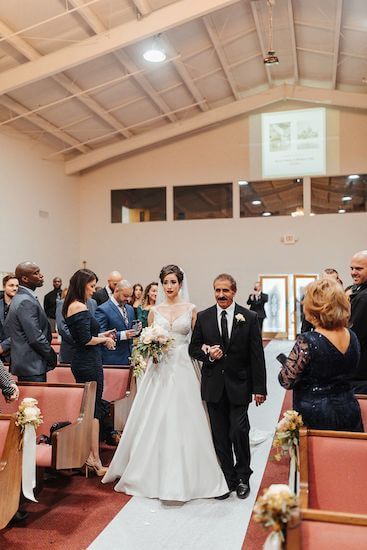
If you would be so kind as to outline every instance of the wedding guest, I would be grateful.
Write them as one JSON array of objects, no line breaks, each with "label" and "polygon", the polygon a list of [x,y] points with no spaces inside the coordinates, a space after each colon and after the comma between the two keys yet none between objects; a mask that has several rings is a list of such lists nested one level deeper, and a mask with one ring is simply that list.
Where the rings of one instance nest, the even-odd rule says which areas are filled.
[{"label": "wedding guest", "polygon": [[60,277],[55,277],[53,280],[53,290],[46,294],[44,298],[43,306],[51,327],[51,331],[55,333],[56,327],[56,307],[57,301],[61,299],[62,289],[62,281]]},{"label": "wedding guest", "polygon": [[246,304],[250,306],[250,310],[255,312],[257,315],[261,333],[262,331],[263,324],[265,317],[266,319],[265,305],[268,301],[268,294],[262,292],[261,288],[261,284],[259,281],[254,283],[254,287],[253,292],[249,296]]},{"label": "wedding guest", "polygon": [[350,304],[341,285],[335,281],[325,278],[308,285],[304,301],[304,310],[306,318],[314,326],[314,330],[298,335],[294,346],[279,375],[279,383],[287,389],[293,389],[293,408],[301,414],[306,427],[317,429],[351,431],[363,431],[360,409],[351,387],[350,380],[356,370],[359,357],[359,345],[356,335],[347,328],[350,314]]},{"label": "wedding guest", "polygon": [[134,309],[135,315],[136,317],[137,315],[137,309],[139,305],[140,307],[142,303],[144,290],[142,285],[139,283],[137,283],[133,285],[133,290],[131,298],[130,303]]},{"label": "wedding guest", "polygon": [[77,383],[84,383],[90,381],[97,381],[96,399],[91,438],[91,449],[86,464],[87,471],[92,470],[99,476],[103,476],[107,470],[101,463],[99,452],[99,420],[102,414],[102,407],[101,402],[103,390],[103,374],[102,359],[100,347],[101,344],[111,350],[115,348],[115,342],[112,336],[112,331],[99,334],[99,324],[87,308],[86,302],[93,296],[97,279],[95,273],[88,269],[80,269],[71,277],[68,292],[65,298],[62,312],[74,343],[74,351],[71,362],[71,368]]},{"label": "wedding guest", "polygon": [[11,342],[10,338],[6,338],[4,330],[4,325],[9,309],[11,301],[15,295],[18,289],[19,285],[18,279],[16,278],[14,274],[10,273],[4,277],[2,282],[4,291],[3,296],[0,300],[0,356],[3,361],[9,362],[10,358],[10,348]]},{"label": "wedding guest", "polygon": [[148,315],[151,308],[156,304],[158,289],[158,282],[151,282],[145,289],[141,307],[138,305],[136,318],[142,323],[142,328],[148,327]]},{"label": "wedding guest", "polygon": [[97,305],[100,305],[107,301],[113,294],[113,292],[118,282],[122,281],[122,275],[117,271],[113,271],[108,275],[107,285],[103,288],[101,288],[94,293],[93,298],[97,303]]},{"label": "wedding guest", "polygon": [[[329,278],[337,282],[343,287],[343,284],[336,269],[332,268],[325,268],[322,273],[321,278]],[[302,302],[303,304],[304,295],[301,300],[301,333],[307,332],[313,330],[313,325],[306,319],[303,311],[303,307]]]},{"label": "wedding guest", "polygon": [[351,310],[350,326],[357,336],[361,347],[361,353],[359,362],[356,373],[353,377],[352,384],[355,393],[360,393],[367,394],[367,249],[356,253],[353,257],[351,263],[351,275],[355,285],[350,296]]}]

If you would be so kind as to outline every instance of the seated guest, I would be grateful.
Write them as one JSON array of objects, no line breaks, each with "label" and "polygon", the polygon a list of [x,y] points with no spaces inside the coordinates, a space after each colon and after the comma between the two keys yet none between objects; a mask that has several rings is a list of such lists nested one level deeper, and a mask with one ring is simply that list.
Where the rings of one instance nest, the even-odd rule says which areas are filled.
[{"label": "seated guest", "polygon": [[134,308],[135,316],[137,315],[137,308],[142,304],[143,296],[143,286],[139,283],[137,283],[133,285],[133,289],[132,296],[130,302],[130,303],[133,307]]},{"label": "seated guest", "polygon": [[113,294],[115,288],[118,282],[122,281],[122,275],[117,271],[113,271],[108,275],[107,285],[103,288],[101,288],[94,293],[93,298],[97,303],[97,305],[100,305],[107,301]]},{"label": "seated guest", "polygon": [[[56,311],[56,322],[59,334],[61,338],[59,357],[60,363],[64,363],[71,364],[75,344],[71,335],[68,327],[64,318],[62,314],[62,310],[67,290],[68,289],[64,289],[63,292],[62,299],[57,302]],[[88,309],[93,316],[97,307],[96,301],[92,298],[89,298],[86,303]]]},{"label": "seated guest", "polygon": [[93,296],[97,279],[95,273],[88,269],[80,269],[71,277],[68,292],[64,301],[62,313],[74,342],[74,351],[71,362],[71,368],[77,383],[84,383],[90,381],[97,381],[97,386],[95,407],[91,438],[91,447],[89,456],[86,462],[87,469],[93,470],[99,476],[103,476],[108,469],[102,466],[99,454],[99,420],[102,416],[103,371],[100,344],[110,349],[115,349],[115,343],[110,332],[100,333],[99,324],[91,314],[86,305],[87,300]]},{"label": "seated guest", "polygon": [[109,300],[98,307],[95,313],[95,317],[99,324],[101,332],[116,329],[116,350],[102,349],[102,356],[103,364],[107,364],[124,365],[129,364],[129,358],[131,355],[133,339],[136,333],[132,328],[135,317],[133,307],[127,303],[132,295],[132,288],[130,282],[123,280],[116,284],[113,296]]},{"label": "seated guest", "polygon": [[1,359],[5,362],[9,362],[10,358],[10,338],[6,338],[4,330],[4,323],[7,316],[12,298],[14,297],[18,289],[19,284],[18,279],[12,273],[5,276],[2,282],[4,290],[2,299],[0,297],[0,355]]},{"label": "seated guest", "polygon": [[138,305],[136,318],[142,323],[142,327],[144,328],[148,326],[148,315],[151,307],[155,305],[157,297],[158,289],[158,282],[151,282],[145,289],[141,307]]},{"label": "seated guest", "polygon": [[293,389],[293,408],[302,415],[305,425],[310,428],[330,430],[363,431],[360,408],[351,388],[350,380],[358,364],[360,349],[356,335],[347,328],[350,314],[350,304],[341,285],[329,279],[322,279],[308,285],[303,305],[306,318],[314,326],[314,330],[298,336],[294,346],[279,375],[279,383],[287,389]]}]

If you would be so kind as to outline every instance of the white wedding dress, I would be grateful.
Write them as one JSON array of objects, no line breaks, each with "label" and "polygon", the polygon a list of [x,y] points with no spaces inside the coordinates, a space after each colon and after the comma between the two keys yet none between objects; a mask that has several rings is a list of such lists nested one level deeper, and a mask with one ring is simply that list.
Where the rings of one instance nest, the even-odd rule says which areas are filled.
[{"label": "white wedding dress", "polygon": [[216,457],[208,422],[201,399],[199,382],[188,352],[188,347],[191,335],[192,305],[187,303],[187,309],[171,322],[156,308],[151,308],[154,312],[154,322],[170,332],[174,340],[172,346],[157,366],[150,361],[142,380],[127,421],[121,440],[108,470],[103,479],[103,484],[120,478],[115,487],[116,491],[143,497],[157,498],[168,501],[188,501],[192,499],[213,497],[222,495],[229,490]]}]

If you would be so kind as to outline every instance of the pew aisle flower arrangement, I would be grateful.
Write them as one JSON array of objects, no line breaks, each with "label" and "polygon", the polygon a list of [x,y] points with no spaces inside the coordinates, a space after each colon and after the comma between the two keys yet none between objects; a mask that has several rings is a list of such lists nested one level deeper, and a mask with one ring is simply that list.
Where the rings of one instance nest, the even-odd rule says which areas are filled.
[{"label": "pew aisle flower arrangement", "polygon": [[287,522],[291,518],[292,514],[296,512],[298,507],[298,500],[287,485],[283,484],[274,484],[264,490],[262,495],[258,498],[254,507],[253,517],[255,522],[259,523],[266,529],[271,528],[271,531],[267,538],[263,547],[266,550],[281,550],[284,546],[285,539],[284,534]]},{"label": "pew aisle flower arrangement", "polygon": [[39,401],[33,398],[24,398],[19,406],[16,415],[16,425],[20,427],[22,435],[21,446],[23,447],[22,466],[22,491],[26,499],[37,502],[34,496],[33,491],[36,485],[36,431],[39,425],[43,423],[43,419],[40,410],[37,406]]},{"label": "pew aisle flower arrangement", "polygon": [[158,364],[162,359],[164,354],[167,353],[174,340],[170,335],[162,326],[153,325],[143,329],[137,343],[134,347],[132,354],[132,363],[134,366],[134,374],[137,378],[145,371],[148,360],[151,358],[154,364]]},{"label": "pew aisle flower arrangement", "polygon": [[276,450],[276,454],[274,456],[275,460],[280,461],[283,456],[289,455],[291,459],[296,458],[298,454],[299,438],[299,430],[303,425],[302,417],[296,410],[287,410],[283,415],[283,417],[277,425],[275,436],[273,442],[273,446]]}]

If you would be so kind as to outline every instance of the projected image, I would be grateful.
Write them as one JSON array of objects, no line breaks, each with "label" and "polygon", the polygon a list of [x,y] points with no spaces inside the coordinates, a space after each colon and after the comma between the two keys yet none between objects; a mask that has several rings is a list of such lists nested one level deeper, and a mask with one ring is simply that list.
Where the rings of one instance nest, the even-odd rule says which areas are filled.
[{"label": "projected image", "polygon": [[314,126],[307,121],[299,121],[297,124],[297,149],[317,149],[319,145],[319,133],[318,128]]},{"label": "projected image", "polygon": [[278,151],[284,151],[290,149],[291,143],[291,126],[289,122],[288,123],[270,124],[269,129],[269,144],[271,152]]},{"label": "projected image", "polygon": [[325,109],[318,108],[269,113],[261,114],[262,126],[262,175],[264,179],[272,179],[278,177],[294,177],[299,174],[308,175],[321,175],[325,173],[326,167],[326,159],[325,136],[326,131],[325,114]]}]

